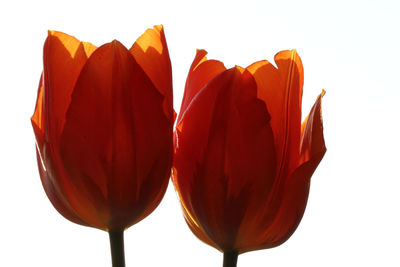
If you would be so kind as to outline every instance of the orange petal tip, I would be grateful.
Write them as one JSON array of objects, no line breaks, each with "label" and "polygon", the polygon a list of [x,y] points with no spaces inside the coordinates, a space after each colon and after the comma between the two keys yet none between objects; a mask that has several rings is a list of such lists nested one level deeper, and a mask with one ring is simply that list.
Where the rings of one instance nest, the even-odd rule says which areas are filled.
[{"label": "orange petal tip", "polygon": [[205,56],[209,53],[206,50],[202,49],[196,49],[196,59],[199,55],[199,59],[201,56],[201,58],[198,62],[193,68],[192,71],[195,71],[199,65],[200,65],[204,62],[207,61],[207,57]]},{"label": "orange petal tip", "polygon": [[119,41],[115,39],[111,42],[109,43],[114,47],[121,47],[121,46],[125,48],[125,46]]},{"label": "orange petal tip", "polygon": [[159,31],[162,31],[164,27],[161,23],[160,25],[154,25],[153,28]]},{"label": "orange petal tip", "polygon": [[196,48],[196,54],[199,53],[203,53],[208,54],[208,52],[204,49],[200,49]]},{"label": "orange petal tip", "polygon": [[245,69],[238,65],[236,65],[235,64],[234,69],[238,71],[242,74],[244,74],[242,73],[246,70]]}]

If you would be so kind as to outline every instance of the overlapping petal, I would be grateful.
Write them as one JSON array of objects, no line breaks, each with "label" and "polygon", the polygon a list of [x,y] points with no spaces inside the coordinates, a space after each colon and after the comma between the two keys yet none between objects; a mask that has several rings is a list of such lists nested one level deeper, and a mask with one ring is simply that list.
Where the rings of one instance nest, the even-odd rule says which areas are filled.
[{"label": "overlapping petal", "polygon": [[294,49],[290,51],[282,51],[275,55],[275,61],[278,68],[276,68],[266,60],[254,63],[247,68],[253,75],[257,83],[259,98],[265,101],[271,116],[271,124],[273,129],[275,145],[278,152],[278,175],[286,175],[292,171],[296,167],[299,151],[301,116],[302,87],[303,85],[303,69],[300,57]]},{"label": "overlapping petal", "polygon": [[[192,100],[203,87],[210,81],[222,72],[226,70],[225,66],[222,62],[215,60],[207,60],[207,52],[204,50],[197,50],[195,58],[190,68],[186,82],[184,94],[181,105],[181,110],[185,111]],[[184,112],[180,112],[177,122],[179,126]]]},{"label": "overlapping petal", "polygon": [[58,141],[63,127],[65,114],[68,107],[72,91],[75,83],[87,59],[96,47],[89,43],[82,42],[71,36],[60,32],[50,31],[45,44],[43,53],[44,61],[44,96],[46,105],[45,110],[46,130],[47,138]]},{"label": "overlapping petal", "polygon": [[174,120],[172,88],[172,72],[170,59],[163,27],[162,25],[157,25],[152,29],[148,29],[143,35],[139,37],[130,49],[130,52],[141,67],[162,95],[165,97],[164,102],[164,112],[170,121]]}]

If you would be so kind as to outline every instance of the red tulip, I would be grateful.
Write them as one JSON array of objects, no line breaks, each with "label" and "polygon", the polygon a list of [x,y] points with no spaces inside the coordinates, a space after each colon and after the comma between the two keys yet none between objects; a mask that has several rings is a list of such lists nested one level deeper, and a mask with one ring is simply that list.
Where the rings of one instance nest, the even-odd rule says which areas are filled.
[{"label": "red tulip", "polygon": [[207,59],[205,50],[199,50],[190,69],[175,134],[175,154],[173,170],[173,181],[180,198],[186,222],[195,235],[204,242],[224,252],[224,266],[235,266],[238,254],[249,251],[270,248],[280,245],[292,235],[299,223],[305,210],[312,174],[323,157],[326,150],[324,142],[321,112],[321,98],[324,92],[318,98],[306,120],[301,124],[301,109],[303,78],[303,67],[300,59],[295,50],[279,52],[275,57],[277,68],[267,61],[259,61],[244,69],[237,66],[227,70],[221,62]]},{"label": "red tulip", "polygon": [[129,50],[116,40],[98,48],[89,43],[79,41],[73,37],[63,33],[50,31],[44,46],[44,68],[39,87],[36,108],[31,119],[36,138],[39,172],[45,192],[56,209],[66,218],[73,222],[119,234],[121,239],[123,230],[140,221],[152,212],[160,202],[167,188],[172,160],[173,149],[172,138],[174,115],[172,104],[172,78],[170,60],[162,26],[156,26],[144,33]]}]

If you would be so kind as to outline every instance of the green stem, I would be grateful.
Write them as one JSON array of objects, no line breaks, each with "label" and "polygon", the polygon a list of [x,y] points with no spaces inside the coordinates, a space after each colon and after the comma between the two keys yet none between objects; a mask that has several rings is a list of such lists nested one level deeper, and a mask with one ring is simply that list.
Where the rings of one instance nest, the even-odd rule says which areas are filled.
[{"label": "green stem", "polygon": [[235,267],[237,266],[238,254],[236,251],[228,251],[223,253],[223,267]]},{"label": "green stem", "polygon": [[123,231],[109,231],[109,235],[111,251],[112,261],[112,267],[125,267],[124,245],[123,232]]}]

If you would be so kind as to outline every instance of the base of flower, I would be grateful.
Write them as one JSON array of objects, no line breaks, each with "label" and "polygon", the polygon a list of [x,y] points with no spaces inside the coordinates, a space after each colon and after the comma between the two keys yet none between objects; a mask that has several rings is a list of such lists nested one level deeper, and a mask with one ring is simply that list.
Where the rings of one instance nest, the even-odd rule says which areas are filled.
[{"label": "base of flower", "polygon": [[236,251],[228,251],[223,253],[223,267],[235,267],[237,266],[238,254]]},{"label": "base of flower", "polygon": [[125,267],[124,243],[123,235],[123,231],[109,231],[109,236],[111,252],[112,260],[112,267]]}]

